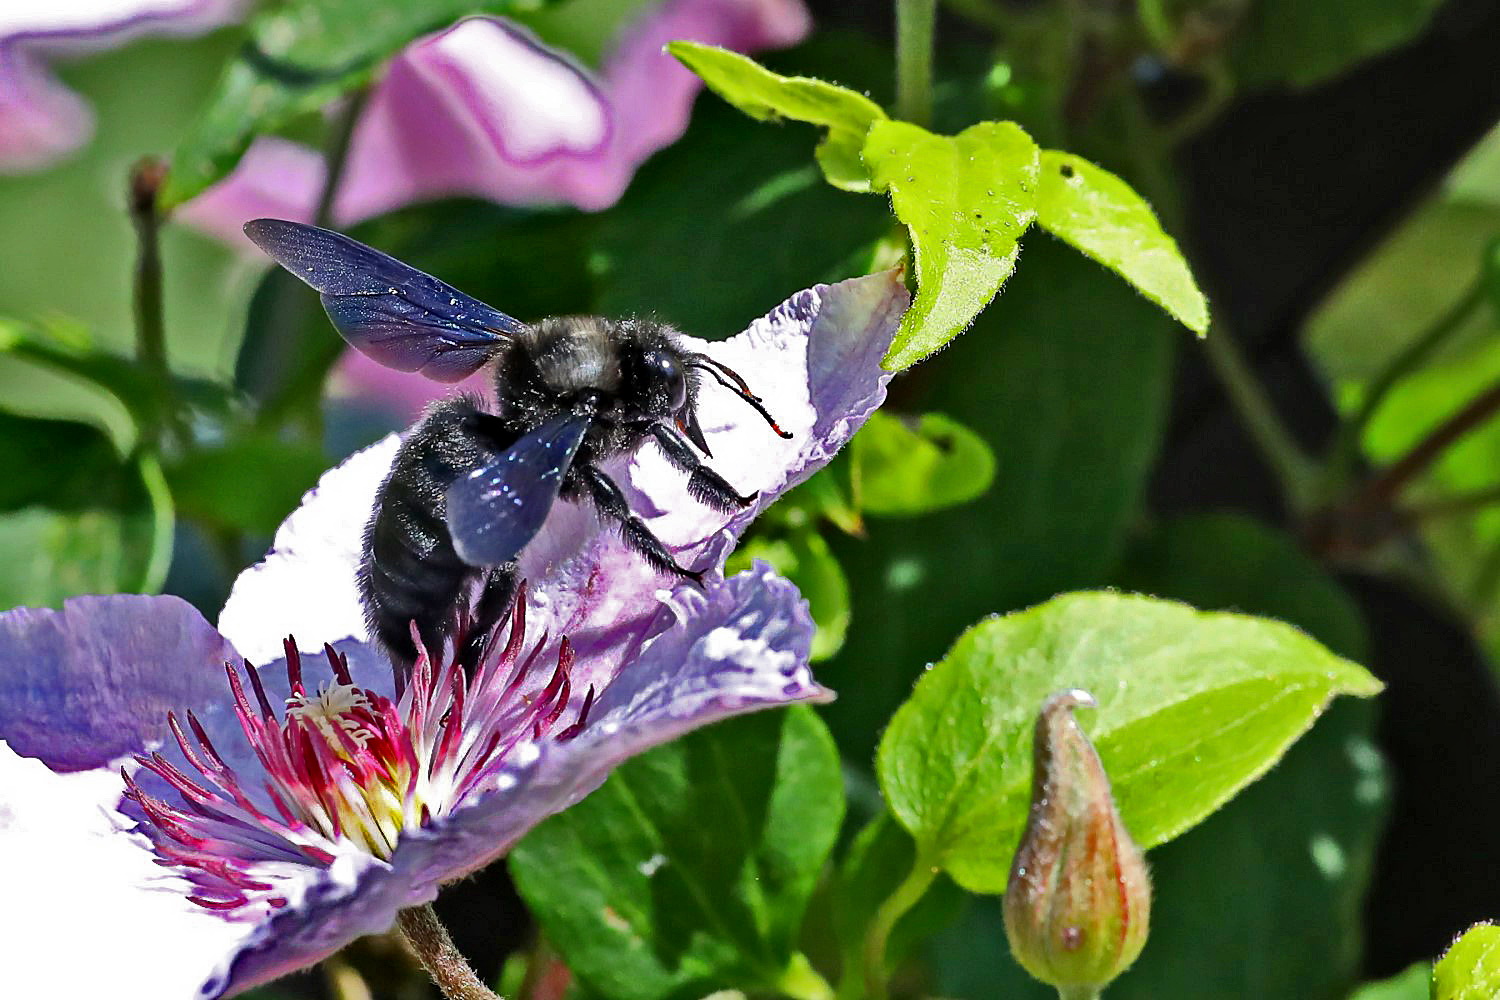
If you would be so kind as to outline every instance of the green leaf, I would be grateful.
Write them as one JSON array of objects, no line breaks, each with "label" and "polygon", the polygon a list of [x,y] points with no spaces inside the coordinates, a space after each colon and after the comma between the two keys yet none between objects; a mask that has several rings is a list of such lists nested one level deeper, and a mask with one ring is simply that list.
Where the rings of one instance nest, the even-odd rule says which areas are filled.
[{"label": "green leaf", "polygon": [[[910,873],[915,859],[915,844],[910,835],[887,813],[881,813],[855,837],[839,870],[833,898],[835,928],[846,969],[858,969],[863,961],[862,951],[867,928],[876,911]],[[920,901],[903,915],[892,930],[887,946],[887,961],[893,966],[936,932],[958,920],[969,899],[952,881],[940,875]]]},{"label": "green leaf", "polygon": [[541,0],[377,0],[294,0],[268,7],[250,21],[247,48],[230,63],[205,107],[176,148],[169,177],[159,200],[166,211],[195,196],[230,172],[255,136],[282,129],[299,116],[320,111],[331,102],[371,82],[389,59],[415,38],[444,27],[463,16],[475,14],[507,14],[541,7]]},{"label": "green leaf", "polygon": [[[1358,977],[1362,952],[1363,904],[1389,799],[1388,782],[1374,739],[1375,705],[1340,699],[1271,771],[1199,826],[1151,853],[1154,885],[1151,944],[1136,965],[1109,992],[1120,1000],[1143,1000],[1196,993],[1209,978],[1223,997],[1297,996],[1300,1000],[1342,1000]],[[1334,579],[1285,534],[1242,516],[1198,515],[1168,520],[1131,546],[1120,583],[1204,607],[1244,610],[1281,619],[1305,630],[1342,656],[1364,656],[1368,642],[1359,608]]]},{"label": "green leaf", "polygon": [[1041,154],[1041,175],[1037,206],[1037,224],[1125,278],[1144,295],[1197,333],[1206,334],[1209,323],[1207,303],[1175,241],[1165,233],[1150,206],[1124,180],[1076,155],[1044,149]]},{"label": "green leaf", "polygon": [[1349,1000],[1428,1000],[1431,996],[1432,966],[1427,962],[1419,962],[1394,977],[1367,984],[1353,994]]},{"label": "green leaf", "polygon": [[[760,127],[720,102],[699,102],[685,137],[646,162],[619,203],[598,219],[599,231],[590,263],[599,289],[592,310],[604,315],[654,314],[697,336],[717,339],[740,332],[750,318],[764,314],[796,289],[867,273],[871,246],[890,228],[889,213],[879,200],[838,191],[823,183],[806,157],[805,144],[793,131]],[[861,51],[841,48],[828,54],[858,59]],[[643,252],[644,234],[649,234],[650,252]]]},{"label": "green leaf", "polygon": [[860,156],[872,124],[887,119],[884,110],[864,95],[821,79],[783,76],[767,69],[743,55],[717,47],[678,40],[669,44],[666,49],[703,80],[708,87],[746,115],[764,122],[787,117],[828,129],[815,154],[825,177],[833,185],[848,191],[865,192],[872,190],[870,172]]},{"label": "green leaf", "polygon": [[[141,427],[165,420],[170,399],[151,373],[136,361],[101,348],[90,332],[76,324],[52,323],[47,328],[0,318],[0,354],[39,366],[112,396],[129,415],[130,424],[118,427],[113,421],[95,419],[94,423],[111,436],[121,457],[133,450]],[[170,390],[183,402],[221,416],[232,406],[228,389],[206,380],[175,377]]]},{"label": "green leaf", "polygon": [[[1154,889],[1151,942],[1137,963],[1107,990],[1110,1000],[1149,1000],[1200,996],[1209,982],[1216,1000],[1295,997],[1299,1000],[1345,1000],[1360,971],[1363,902],[1388,800],[1388,784],[1373,737],[1376,705],[1341,698],[1272,770],[1195,828],[1150,852]],[[1241,609],[1288,620],[1343,655],[1359,655],[1368,645],[1358,607],[1334,580],[1287,535],[1239,516],[1203,515],[1166,520],[1132,545],[1114,582],[1205,607]],[[1015,1000],[1054,1000],[1055,992],[1032,982],[1014,963],[969,939],[1003,934],[997,909],[985,901],[971,908],[968,927],[940,935],[931,951],[938,958],[936,993],[958,997],[994,996]]]},{"label": "green leaf", "polygon": [[1422,30],[1442,0],[1322,0],[1316,4],[1300,0],[1258,0],[1248,6],[1244,22],[1236,29],[1230,57],[1238,79],[1249,86],[1266,86],[1281,83],[1307,87],[1336,75],[1358,62],[1406,42]]},{"label": "green leaf", "polygon": [[980,623],[962,636],[945,659],[921,678],[908,702],[894,715],[877,755],[877,773],[891,810],[916,839],[921,853],[973,891],[1003,892],[1029,800],[1029,740],[1037,707],[1048,694],[1063,687],[1081,687],[1095,692],[1101,706],[1089,730],[1109,771],[1125,822],[1142,846],[1161,844],[1194,825],[1271,766],[1337,694],[1374,695],[1381,685],[1362,668],[1332,654],[1301,632],[1280,623],[1233,614],[1200,612],[1172,602],[1104,592],[1061,596],[1037,608]]},{"label": "green leaf", "polygon": [[304,441],[285,441],[262,433],[232,439],[219,446],[188,452],[167,469],[166,476],[180,513],[207,524],[257,535],[271,535],[330,464],[321,448]]},{"label": "green leaf", "polygon": [[0,511],[13,511],[32,505],[46,505],[56,509],[73,509],[90,504],[96,498],[101,470],[108,470],[120,461],[108,439],[95,427],[72,421],[40,420],[0,412],[0,467],[13,472],[0,479]]},{"label": "green leaf", "polygon": [[615,1000],[684,1000],[729,987],[764,993],[801,965],[792,947],[807,902],[842,821],[843,805],[838,757],[827,731],[810,708],[796,707],[720,723],[625,763],[588,799],[542,824],[513,850],[509,863],[518,888],[549,939],[584,985]]},{"label": "green leaf", "polygon": [[[1491,329],[1484,340],[1450,358],[1434,363],[1400,380],[1365,430],[1363,443],[1365,454],[1379,466],[1396,461],[1467,403],[1500,381],[1500,340]],[[1500,505],[1490,504],[1465,514],[1431,518],[1422,523],[1422,535],[1439,570],[1460,602],[1473,608],[1478,633],[1492,642],[1500,635],[1500,589],[1485,561],[1500,551]],[[1405,492],[1405,499],[1416,503],[1492,489],[1500,482],[1500,422],[1492,419],[1461,437]]]},{"label": "green leaf", "polygon": [[876,411],[851,442],[851,473],[858,508],[873,515],[913,516],[966,503],[986,492],[995,477],[995,459],[986,442],[974,432],[944,414],[930,413],[911,420],[883,411]]},{"label": "green leaf", "polygon": [[952,137],[939,136],[905,122],[879,121],[871,127],[862,153],[877,190],[889,190],[895,215],[908,226],[916,256],[917,294],[883,363],[891,370],[905,368],[936,351],[962,332],[992,299],[1016,265],[1019,238],[1035,218],[1040,154],[1033,140],[1015,123],[983,122]]},{"label": "green leaf", "polygon": [[65,598],[76,595],[133,592],[151,593],[159,590],[171,558],[173,519],[171,498],[156,462],[146,457],[128,465],[98,470],[94,505],[63,511],[34,506],[0,516],[0,550],[6,554],[4,569],[0,571],[0,607],[29,606],[59,606]]},{"label": "green leaf", "polygon": [[854,616],[844,650],[819,670],[840,697],[823,711],[848,759],[869,761],[876,735],[907,695],[922,665],[940,659],[958,633],[985,615],[1031,605],[1064,591],[1104,586],[1140,513],[1144,485],[1153,468],[1163,432],[1173,347],[1181,341],[1174,322],[1107,271],[1050,237],[1034,239],[1026,250],[1026,280],[1015,283],[980,316],[971,335],[958,339],[917,379],[902,380],[913,406],[938,407],[982,436],[995,455],[999,474],[987,492],[969,504],[913,519],[868,519],[866,541],[828,537],[850,581]]},{"label": "green leaf", "polygon": [[834,655],[843,644],[849,623],[850,613],[848,584],[843,572],[823,537],[812,526],[803,526],[775,536],[757,535],[738,548],[726,564],[726,575],[750,568],[755,560],[763,560],[794,583],[807,601],[817,629],[811,649],[811,660],[819,661]]},{"label": "green leaf", "polygon": [[1488,923],[1481,923],[1470,928],[1448,950],[1436,964],[1433,971],[1432,1000],[1490,1000],[1500,993],[1500,926]]},{"label": "green leaf", "polygon": [[1500,238],[1496,238],[1487,245],[1482,258],[1481,271],[1493,319],[1500,320]]},{"label": "green leaf", "polygon": [[859,536],[865,531],[861,513],[850,495],[847,453],[840,453],[832,463],[786,493],[778,501],[763,517],[794,527],[815,523],[821,519],[826,520],[846,534]]}]

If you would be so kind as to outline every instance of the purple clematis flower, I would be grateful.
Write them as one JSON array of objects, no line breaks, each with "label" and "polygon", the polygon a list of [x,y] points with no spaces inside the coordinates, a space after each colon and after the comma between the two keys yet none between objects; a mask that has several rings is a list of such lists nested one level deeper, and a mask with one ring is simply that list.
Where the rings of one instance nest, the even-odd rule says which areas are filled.
[{"label": "purple clematis flower", "polygon": [[244,5],[240,0],[8,0],[0,6],[0,173],[41,168],[80,147],[92,135],[93,119],[87,104],[52,75],[47,65],[53,57],[79,55],[113,47],[143,34],[196,34],[232,21]]},{"label": "purple clematis flower", "polygon": [[[341,227],[419,200],[460,194],[510,204],[563,203],[594,211],[615,203],[641,161],[682,135],[701,81],[662,51],[666,42],[683,37],[749,52],[794,44],[807,34],[811,22],[801,0],[663,0],[621,33],[597,75],[584,71],[566,54],[550,48],[508,20],[475,16],[411,44],[390,65],[360,114],[333,209],[333,222]],[[314,150],[282,139],[258,139],[230,177],[182,208],[180,217],[235,244],[242,242],[241,226],[252,218],[271,217],[310,222],[325,176],[323,160]]]},{"label": "purple clematis flower", "polygon": [[887,377],[878,366],[908,300],[898,276],[889,272],[803,291],[729,342],[692,345],[746,374],[794,438],[781,441],[731,395],[704,392],[698,412],[718,470],[744,491],[760,490],[756,509],[722,515],[690,500],[683,477],[652,451],[621,457],[612,472],[681,563],[708,571],[703,588],[660,577],[581,507],[559,503],[522,560],[528,586],[470,678],[447,662],[452,650],[427,650],[399,692],[389,664],[368,641],[354,583],[362,526],[399,442],[388,438],[331,470],[282,527],[267,558],[238,578],[216,630],[175,597],[75,598],[60,611],[24,609],[0,614],[0,877],[7,984],[19,994],[170,998],[229,995],[316,961],[359,935],[387,930],[400,909],[432,900],[442,884],[498,858],[537,822],[586,796],[620,761],[688,730],[748,710],[828,698],[807,667],[812,625],[796,588],[763,565],[725,580],[722,562],[758,509],[826,462],[883,399]]}]

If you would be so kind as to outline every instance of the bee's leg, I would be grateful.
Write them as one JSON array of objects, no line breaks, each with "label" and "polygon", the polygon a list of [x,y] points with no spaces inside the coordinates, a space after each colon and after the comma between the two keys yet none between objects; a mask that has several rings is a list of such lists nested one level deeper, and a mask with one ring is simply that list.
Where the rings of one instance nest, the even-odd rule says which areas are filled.
[{"label": "bee's leg", "polygon": [[468,632],[461,648],[456,651],[456,661],[467,675],[471,676],[476,669],[495,628],[508,612],[517,590],[518,564],[514,561],[487,570],[483,587],[471,613]]},{"label": "bee's leg", "polygon": [[575,464],[572,471],[581,478],[591,500],[601,515],[618,523],[624,540],[659,570],[685,577],[701,584],[701,573],[681,567],[664,545],[638,516],[632,513],[624,496],[617,485],[604,473],[591,465]]},{"label": "bee's leg", "polygon": [[726,513],[748,506],[756,500],[758,493],[742,496],[724,479],[700,460],[687,440],[676,430],[664,424],[657,423],[651,426],[650,433],[670,462],[689,475],[688,488],[690,496],[709,506]]}]

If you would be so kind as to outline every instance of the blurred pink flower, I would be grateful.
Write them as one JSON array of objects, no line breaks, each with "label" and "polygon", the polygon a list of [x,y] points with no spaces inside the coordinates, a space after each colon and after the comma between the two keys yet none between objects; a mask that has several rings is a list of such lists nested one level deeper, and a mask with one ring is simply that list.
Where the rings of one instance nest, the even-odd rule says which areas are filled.
[{"label": "blurred pink flower", "polygon": [[[622,30],[596,75],[507,20],[475,16],[411,44],[392,64],[374,89],[354,131],[331,221],[342,227],[422,199],[467,195],[509,204],[569,204],[591,212],[614,204],[643,160],[683,135],[701,82],[662,50],[669,40],[689,39],[747,52],[792,45],[804,37],[812,26],[802,0],[663,0]],[[310,222],[326,175],[322,156],[311,148],[279,138],[261,138],[229,177],[180,209],[179,218],[228,242],[253,249],[240,232],[244,222],[261,216]],[[484,392],[483,377],[452,387],[395,373],[349,350],[336,368],[336,381],[352,394],[377,401],[394,415],[411,420],[428,402],[457,391]]]},{"label": "blurred pink flower", "polygon": [[82,146],[92,135],[93,115],[87,104],[50,73],[51,57],[84,54],[116,46],[144,34],[186,35],[202,32],[231,21],[243,5],[240,0],[5,0],[0,3],[0,173],[40,169]]},{"label": "blurred pink flower", "polygon": [[[640,162],[684,133],[699,80],[662,51],[666,41],[687,38],[749,52],[794,44],[811,26],[801,0],[663,0],[621,33],[596,76],[508,20],[472,17],[411,44],[388,68],[357,122],[331,221],[344,226],[418,200],[461,194],[509,204],[564,203],[586,210],[605,209],[619,198]],[[181,218],[230,242],[239,242],[242,223],[261,216],[310,222],[324,178],[323,158],[314,150],[282,139],[258,139],[230,177],[182,208]]]}]

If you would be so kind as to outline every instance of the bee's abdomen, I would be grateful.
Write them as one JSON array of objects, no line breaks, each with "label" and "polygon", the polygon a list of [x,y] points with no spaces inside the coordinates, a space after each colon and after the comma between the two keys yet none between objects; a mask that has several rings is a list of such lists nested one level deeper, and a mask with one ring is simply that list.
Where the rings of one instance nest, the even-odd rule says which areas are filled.
[{"label": "bee's abdomen", "polygon": [[360,574],[361,596],[372,633],[395,658],[409,665],[417,656],[410,632],[414,622],[424,643],[436,649],[451,630],[457,605],[481,570],[463,562],[456,553],[446,523],[446,492],[453,482],[479,465],[488,452],[477,439],[469,418],[480,412],[472,401],[463,397],[435,406],[413,429],[400,447],[390,473],[377,494],[375,509],[367,528]]}]

